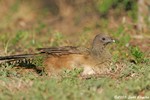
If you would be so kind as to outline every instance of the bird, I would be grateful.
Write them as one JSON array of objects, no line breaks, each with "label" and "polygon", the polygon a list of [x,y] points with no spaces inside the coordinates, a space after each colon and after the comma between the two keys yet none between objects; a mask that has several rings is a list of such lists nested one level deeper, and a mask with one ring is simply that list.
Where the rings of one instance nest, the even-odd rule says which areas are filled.
[{"label": "bird", "polygon": [[[109,36],[105,34],[100,33],[95,36],[91,45],[89,48],[84,47],[80,46],[69,46],[55,47],[41,48],[37,48],[38,53],[30,54],[23,54],[6,56],[2,56],[0,57],[0,61],[14,61],[19,60],[36,58],[40,56],[43,56],[43,69],[49,76],[56,75],[60,74],[64,69],[71,70],[75,69],[82,68],[83,70],[80,75],[83,76],[89,75],[93,75],[99,73],[103,67],[105,67],[108,62],[110,62],[111,56],[111,55],[107,49],[106,48],[107,45],[116,41]],[[109,65],[106,66],[109,67]]]}]

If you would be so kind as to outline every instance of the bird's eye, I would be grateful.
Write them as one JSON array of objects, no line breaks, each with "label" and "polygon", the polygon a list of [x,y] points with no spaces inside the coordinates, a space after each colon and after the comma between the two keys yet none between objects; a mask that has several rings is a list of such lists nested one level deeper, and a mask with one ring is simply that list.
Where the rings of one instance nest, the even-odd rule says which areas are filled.
[{"label": "bird's eye", "polygon": [[105,40],[104,36],[102,39],[103,40]]}]

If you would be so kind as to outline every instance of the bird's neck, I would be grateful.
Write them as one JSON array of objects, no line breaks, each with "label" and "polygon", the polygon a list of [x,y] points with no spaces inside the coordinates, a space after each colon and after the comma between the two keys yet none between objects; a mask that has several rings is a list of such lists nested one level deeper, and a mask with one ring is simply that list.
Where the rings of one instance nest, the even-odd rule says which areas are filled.
[{"label": "bird's neck", "polygon": [[99,58],[97,59],[101,58],[105,50],[105,46],[100,44],[96,44],[98,45],[93,45],[93,47],[91,49],[91,55],[94,57]]}]

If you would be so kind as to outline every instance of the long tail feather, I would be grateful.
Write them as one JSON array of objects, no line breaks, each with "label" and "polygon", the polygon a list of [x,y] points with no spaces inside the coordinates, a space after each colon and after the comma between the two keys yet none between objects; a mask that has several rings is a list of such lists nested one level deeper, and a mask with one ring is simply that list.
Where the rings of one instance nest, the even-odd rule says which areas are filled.
[{"label": "long tail feather", "polygon": [[9,60],[18,59],[31,58],[35,56],[36,55],[38,54],[18,54],[20,55],[16,55],[6,56],[0,56],[0,60]]}]

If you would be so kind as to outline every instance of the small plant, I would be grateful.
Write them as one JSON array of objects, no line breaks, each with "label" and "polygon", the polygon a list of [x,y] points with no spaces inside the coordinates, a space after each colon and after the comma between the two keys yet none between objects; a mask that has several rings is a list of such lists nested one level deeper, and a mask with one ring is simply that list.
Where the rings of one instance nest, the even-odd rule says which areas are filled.
[{"label": "small plant", "polygon": [[34,58],[32,62],[36,67],[38,69],[42,70],[44,67],[43,63],[45,58],[44,56],[38,56],[34,57]]},{"label": "small plant", "polygon": [[116,15],[121,15],[119,14],[123,11],[126,11],[129,16],[132,17],[132,18],[135,22],[137,18],[137,7],[138,9],[137,2],[134,0],[96,0],[96,8],[100,13],[101,14],[105,16],[108,15],[109,11],[113,9],[113,10]]},{"label": "small plant", "polygon": [[8,49],[9,45],[10,45],[9,40],[4,44],[4,51],[6,55],[8,53]]},{"label": "small plant", "polygon": [[112,6],[112,5],[117,3],[117,0],[101,0],[103,1],[99,1],[97,4],[97,7],[98,11],[102,13],[102,14],[106,14],[108,11]]},{"label": "small plant", "polygon": [[136,63],[143,62],[144,58],[144,53],[141,51],[140,51],[139,47],[131,47],[130,49],[131,53],[134,58],[136,62]]},{"label": "small plant", "polygon": [[46,26],[45,24],[40,22],[38,28],[37,26],[36,31],[37,33],[41,33],[42,31]]},{"label": "small plant", "polygon": [[58,32],[54,34],[54,37],[51,42],[51,46],[59,46],[61,44],[63,39],[64,39],[63,34],[62,34]]},{"label": "small plant", "polygon": [[12,71],[13,65],[11,65],[8,63],[4,63],[0,64],[0,76],[1,76],[5,77],[11,75],[9,74],[14,74],[14,73],[13,69]]},{"label": "small plant", "polygon": [[21,41],[25,41],[28,37],[28,32],[24,31],[18,31],[15,36],[11,41],[12,45],[16,45],[17,44]]},{"label": "small plant", "polygon": [[73,70],[65,70],[64,73],[68,78],[68,76],[71,77],[76,77],[84,70],[82,68],[78,68],[77,70],[76,68]]}]

